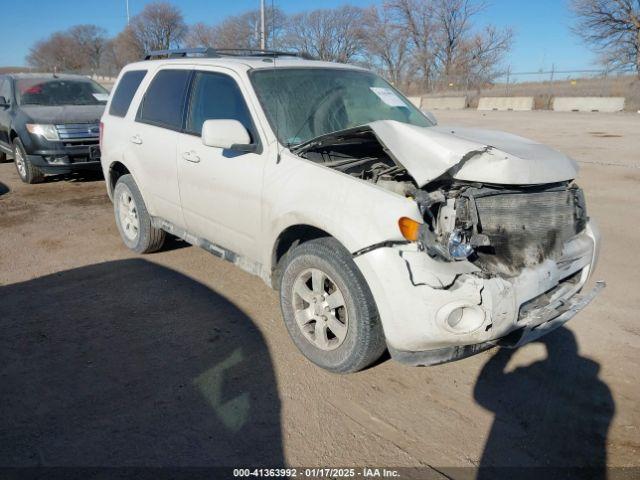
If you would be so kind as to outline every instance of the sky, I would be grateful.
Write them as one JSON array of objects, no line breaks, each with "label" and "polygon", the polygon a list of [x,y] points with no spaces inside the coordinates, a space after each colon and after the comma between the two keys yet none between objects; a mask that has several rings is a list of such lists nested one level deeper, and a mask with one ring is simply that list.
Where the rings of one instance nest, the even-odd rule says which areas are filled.
[{"label": "sky", "polygon": [[[568,7],[568,0],[488,0],[488,8],[476,18],[475,25],[493,24],[499,26],[511,26],[515,32],[515,42],[506,62],[512,72],[548,70],[554,65],[556,70],[576,70],[597,68],[595,62],[596,56],[569,30],[573,20]],[[55,31],[65,29],[75,24],[92,23],[104,27],[110,35],[116,35],[126,24],[126,0],[0,0],[0,11],[11,13],[3,23],[2,46],[0,50],[0,66],[22,66],[31,45]],[[201,22],[216,24],[227,16],[237,14],[259,6],[259,0],[172,0],[174,4],[180,7],[187,23]],[[359,6],[378,4],[381,0],[316,0],[312,1],[288,0],[274,0],[275,4],[288,13],[294,13],[309,9],[336,7],[347,3]],[[129,0],[130,15],[138,14],[149,0]],[[271,0],[265,0],[270,6]],[[529,80],[523,76],[520,80]],[[16,9],[16,2],[21,8]]]}]

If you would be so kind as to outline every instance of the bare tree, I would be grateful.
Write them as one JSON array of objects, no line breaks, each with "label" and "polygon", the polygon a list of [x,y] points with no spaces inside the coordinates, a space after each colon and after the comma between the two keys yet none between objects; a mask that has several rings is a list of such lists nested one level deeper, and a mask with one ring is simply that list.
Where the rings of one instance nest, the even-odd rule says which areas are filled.
[{"label": "bare tree", "polygon": [[55,32],[46,39],[39,41],[31,48],[26,58],[28,64],[41,70],[46,71],[76,71],[84,68],[83,59],[78,55],[77,46],[73,38],[66,32]]},{"label": "bare tree", "polygon": [[346,62],[352,61],[363,54],[364,46],[362,28],[364,12],[361,8],[350,6],[344,6],[336,9],[323,9],[297,14],[290,18],[287,27],[285,42],[289,47],[311,55],[323,60]]},{"label": "bare tree", "polygon": [[574,29],[577,34],[601,53],[605,62],[610,66],[620,69],[633,69],[640,77],[640,0],[572,0],[572,8],[577,17],[577,24]]},{"label": "bare tree", "polygon": [[460,72],[466,77],[467,87],[472,86],[480,86],[494,80],[499,76],[503,74],[499,67],[502,63],[505,53],[509,51],[512,45],[513,37],[513,33],[511,29],[500,30],[493,26],[487,26],[485,29],[464,42],[459,55],[457,59],[456,70]]},{"label": "bare tree", "polygon": [[420,78],[419,84],[421,88],[428,90],[434,74],[435,51],[434,38],[435,27],[433,23],[434,7],[432,1],[422,0],[391,0],[386,4],[395,14],[399,27],[406,32],[409,40],[409,46],[414,75]]},{"label": "bare tree", "polygon": [[215,45],[218,39],[216,29],[215,27],[199,22],[188,27],[188,32],[185,38],[185,45],[188,47],[207,47]]},{"label": "bare tree", "polygon": [[128,35],[132,35],[137,43],[142,46],[143,50],[147,52],[153,50],[168,49],[172,47],[178,47],[188,31],[180,10],[176,7],[166,2],[155,2],[146,5],[140,14],[133,17],[129,25],[125,30],[129,30]]},{"label": "bare tree", "polygon": [[[214,27],[213,33],[215,37],[210,45],[220,48],[260,48],[260,10],[252,10],[243,14],[235,16],[229,17],[220,24]],[[286,16],[279,8],[267,8],[265,11],[265,30],[266,44],[267,48],[279,48],[281,38]]]},{"label": "bare tree", "polygon": [[429,90],[436,82],[446,84],[455,83],[462,84],[467,88],[492,79],[499,73],[499,66],[512,44],[513,32],[509,29],[500,30],[490,25],[480,32],[474,28],[473,20],[486,6],[482,0],[390,0],[389,7],[394,11],[400,27],[406,31],[409,39],[410,55],[417,76],[423,89]]},{"label": "bare tree", "polygon": [[434,55],[441,65],[442,74],[447,77],[453,73],[452,70],[457,61],[463,47],[468,39],[471,28],[471,18],[485,8],[485,3],[478,2],[471,0],[436,0],[434,11],[436,20],[437,30]]},{"label": "bare tree", "polygon": [[67,32],[75,44],[77,51],[77,55],[81,57],[80,61],[85,67],[89,67],[93,73],[97,73],[100,69],[101,65],[101,61],[107,41],[106,29],[95,25],[85,24],[71,27]]},{"label": "bare tree", "polygon": [[143,56],[145,52],[145,47],[136,34],[131,26],[127,26],[124,30],[119,33],[110,43],[108,47],[108,59],[117,71],[127,64],[133,62],[140,60]]},{"label": "bare tree", "polygon": [[380,8],[373,6],[364,12],[362,25],[363,41],[367,63],[397,86],[402,86],[409,60],[408,32],[394,21],[392,8],[388,5],[384,5]]}]

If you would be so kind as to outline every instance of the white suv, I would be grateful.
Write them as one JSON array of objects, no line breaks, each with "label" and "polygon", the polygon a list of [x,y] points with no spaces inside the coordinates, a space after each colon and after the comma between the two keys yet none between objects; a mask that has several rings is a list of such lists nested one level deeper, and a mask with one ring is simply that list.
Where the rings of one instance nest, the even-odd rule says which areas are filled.
[{"label": "white suv", "polygon": [[380,77],[359,67],[308,60],[276,52],[233,52],[205,49],[155,52],[160,57],[128,65],[119,76],[101,123],[102,166],[114,207],[116,223],[126,246],[139,253],[161,249],[166,231],[238,265],[279,291],[284,322],[295,344],[310,361],[334,372],[353,372],[374,362],[387,347],[394,359],[413,365],[430,365],[463,358],[497,345],[517,347],[550,331],[570,319],[593,298],[603,284],[599,282],[588,294],[579,294],[595,265],[598,249],[598,233],[587,215],[582,192],[573,182],[578,170],[574,161],[544,145],[506,133],[473,129],[441,128]]}]

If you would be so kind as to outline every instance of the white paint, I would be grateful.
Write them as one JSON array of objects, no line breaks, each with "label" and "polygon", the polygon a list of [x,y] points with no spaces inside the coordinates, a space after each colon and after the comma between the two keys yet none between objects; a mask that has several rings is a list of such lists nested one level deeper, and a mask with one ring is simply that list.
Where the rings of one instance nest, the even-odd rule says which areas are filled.
[{"label": "white paint", "polygon": [[419,127],[395,121],[384,120],[369,124],[377,137],[397,162],[404,166],[419,185],[423,186],[459,164],[468,156],[467,160],[453,176],[461,180],[480,181],[498,184],[543,184],[576,178],[578,166],[574,161],[549,147],[525,138],[503,132],[466,128],[436,127]]},{"label": "white paint", "polygon": [[250,136],[247,130],[238,120],[219,119],[207,120],[203,123],[202,130],[202,143],[206,146],[228,149],[235,145],[246,145],[250,144]]}]

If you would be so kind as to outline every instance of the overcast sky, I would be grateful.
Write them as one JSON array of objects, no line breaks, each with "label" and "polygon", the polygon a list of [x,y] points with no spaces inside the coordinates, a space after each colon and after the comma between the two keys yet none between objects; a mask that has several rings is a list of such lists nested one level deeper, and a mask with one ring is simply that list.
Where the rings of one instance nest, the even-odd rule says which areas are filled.
[{"label": "overcast sky", "polygon": [[[489,7],[477,19],[477,25],[491,23],[501,26],[512,26],[516,33],[514,46],[507,60],[514,72],[548,69],[554,64],[556,69],[569,70],[595,68],[595,56],[570,31],[572,19],[567,0],[489,0]],[[126,0],[0,0],[0,11],[5,12],[0,53],[0,66],[25,66],[24,58],[33,43],[55,31],[65,29],[75,24],[90,23],[102,26],[112,35],[117,34],[126,24]],[[180,7],[187,23],[204,22],[214,24],[227,17],[259,6],[259,0],[173,0],[174,4]],[[276,5],[288,13],[293,13],[308,9],[332,7],[347,3],[364,6],[379,2],[364,0],[353,0],[346,2],[339,0],[318,0],[305,2],[293,0],[274,0]],[[131,15],[138,13],[149,0],[129,0]],[[268,6],[272,0],[266,0]]]}]

